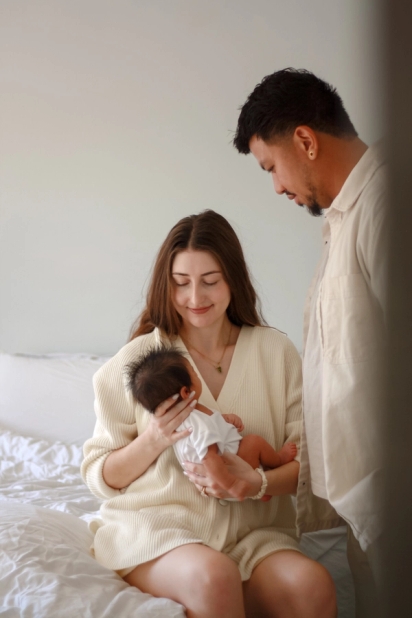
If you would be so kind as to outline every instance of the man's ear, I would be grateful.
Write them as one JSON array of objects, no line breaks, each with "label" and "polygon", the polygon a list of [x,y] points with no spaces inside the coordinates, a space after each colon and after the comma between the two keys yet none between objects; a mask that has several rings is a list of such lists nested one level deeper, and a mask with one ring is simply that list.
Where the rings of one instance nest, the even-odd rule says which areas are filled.
[{"label": "man's ear", "polygon": [[182,399],[187,399],[189,396],[191,391],[185,386],[184,386],[180,389],[179,393]]},{"label": "man's ear", "polygon": [[306,157],[310,160],[315,160],[318,154],[318,150],[319,146],[317,136],[315,132],[309,127],[305,125],[301,125],[296,128],[293,136],[293,140],[296,148]]}]

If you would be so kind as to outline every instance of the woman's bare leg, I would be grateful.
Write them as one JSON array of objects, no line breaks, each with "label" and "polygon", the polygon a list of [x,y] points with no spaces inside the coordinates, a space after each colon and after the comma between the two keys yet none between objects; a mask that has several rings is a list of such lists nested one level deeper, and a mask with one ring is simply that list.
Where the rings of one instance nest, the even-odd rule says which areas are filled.
[{"label": "woman's bare leg", "polygon": [[246,617],[253,618],[336,618],[337,614],[336,595],[333,581],[327,570],[320,564],[295,551],[285,550],[270,555],[255,568],[250,579],[244,583],[244,589]]},{"label": "woman's bare leg", "polygon": [[154,596],[169,598],[183,605],[186,609],[188,618],[245,618],[242,585],[239,571],[235,562],[222,553],[200,544],[188,544],[177,548],[158,558],[138,566],[124,578],[126,582]]}]

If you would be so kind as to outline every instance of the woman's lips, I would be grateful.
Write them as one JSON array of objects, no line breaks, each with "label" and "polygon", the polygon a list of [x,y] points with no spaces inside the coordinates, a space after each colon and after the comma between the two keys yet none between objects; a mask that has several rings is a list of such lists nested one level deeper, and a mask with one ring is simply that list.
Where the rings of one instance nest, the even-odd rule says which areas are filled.
[{"label": "woman's lips", "polygon": [[197,315],[203,314],[207,312],[211,307],[210,305],[209,307],[193,308],[188,308],[191,312]]}]

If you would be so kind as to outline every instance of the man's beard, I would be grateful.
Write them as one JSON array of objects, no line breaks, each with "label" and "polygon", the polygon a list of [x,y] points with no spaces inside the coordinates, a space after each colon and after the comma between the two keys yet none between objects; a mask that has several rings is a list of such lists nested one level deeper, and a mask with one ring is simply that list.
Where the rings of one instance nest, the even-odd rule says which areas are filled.
[{"label": "man's beard", "polygon": [[315,187],[309,183],[308,186],[308,195],[306,199],[306,204],[304,205],[309,214],[316,217],[323,215],[323,210],[319,203],[318,193]]},{"label": "man's beard", "polygon": [[308,200],[308,204],[305,206],[310,215],[317,217],[322,215],[323,214],[323,210],[320,206],[316,199],[313,199],[312,196],[310,200]]}]

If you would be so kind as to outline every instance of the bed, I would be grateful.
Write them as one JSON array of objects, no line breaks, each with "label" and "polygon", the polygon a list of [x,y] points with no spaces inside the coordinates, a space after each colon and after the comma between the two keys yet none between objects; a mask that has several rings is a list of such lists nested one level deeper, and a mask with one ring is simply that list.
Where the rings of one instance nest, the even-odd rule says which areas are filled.
[{"label": "bed", "polygon": [[[153,597],[127,585],[117,574],[99,565],[90,554],[92,535],[87,525],[99,509],[100,503],[89,491],[80,477],[79,468],[82,458],[82,444],[92,433],[94,424],[92,376],[107,358],[81,354],[54,354],[39,356],[0,353],[0,617],[48,618],[82,616],[90,618],[108,618],[113,616],[181,618],[185,616],[184,607],[170,600]],[[330,571],[338,587],[339,618],[352,618],[354,611],[353,587],[346,559],[346,533],[344,527],[333,530],[304,536],[301,546],[307,554],[323,563]]]}]

